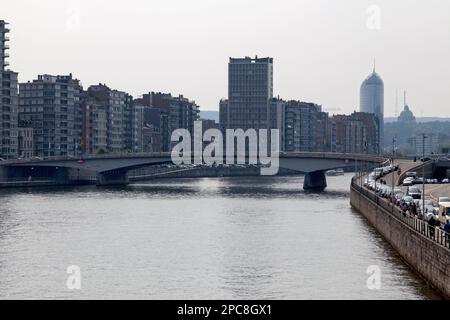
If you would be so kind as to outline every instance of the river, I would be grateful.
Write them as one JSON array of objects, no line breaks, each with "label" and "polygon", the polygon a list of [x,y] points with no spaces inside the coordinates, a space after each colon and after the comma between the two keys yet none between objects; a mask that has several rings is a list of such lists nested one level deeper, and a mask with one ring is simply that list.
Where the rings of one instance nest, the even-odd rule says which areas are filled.
[{"label": "river", "polygon": [[[439,298],[400,259],[396,253],[358,213],[352,210],[349,204],[349,187],[351,175],[336,177],[327,177],[329,188],[322,194],[308,194],[302,191],[303,177],[254,177],[156,180],[132,185],[125,188],[98,188],[92,186],[20,190],[0,190],[0,299],[28,298],[59,299],[309,299],[430,299]],[[69,289],[67,268],[72,266],[79,270],[81,289]],[[379,289],[368,288],[367,279],[371,276],[366,270],[373,265],[380,271]]]}]

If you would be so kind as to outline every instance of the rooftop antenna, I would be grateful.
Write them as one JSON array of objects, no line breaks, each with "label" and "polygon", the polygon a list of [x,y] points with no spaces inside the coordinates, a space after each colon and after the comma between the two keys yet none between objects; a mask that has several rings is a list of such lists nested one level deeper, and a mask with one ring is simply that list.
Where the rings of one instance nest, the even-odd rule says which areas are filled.
[{"label": "rooftop antenna", "polygon": [[374,74],[376,71],[376,58],[374,58],[373,72]]},{"label": "rooftop antenna", "polygon": [[406,96],[407,94],[405,89],[404,94],[404,106],[406,106],[407,105],[406,100]]},{"label": "rooftop antenna", "polygon": [[398,115],[398,87],[396,90],[396,96],[395,111],[394,111],[396,118]]}]

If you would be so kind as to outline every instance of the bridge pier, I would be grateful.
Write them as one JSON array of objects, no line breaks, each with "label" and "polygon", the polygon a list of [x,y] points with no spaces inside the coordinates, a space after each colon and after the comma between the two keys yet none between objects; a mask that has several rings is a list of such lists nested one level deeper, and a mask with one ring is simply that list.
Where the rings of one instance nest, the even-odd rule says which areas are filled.
[{"label": "bridge pier", "polygon": [[325,171],[317,171],[313,172],[310,172],[305,175],[303,188],[305,191],[314,192],[321,192],[325,190],[327,186]]},{"label": "bridge pier", "polygon": [[96,182],[97,186],[119,185],[125,185],[129,184],[129,180],[128,173],[126,170],[112,170],[114,171],[109,171],[98,173],[97,172]]},{"label": "bridge pier", "polygon": [[7,167],[0,166],[0,182],[2,181],[6,181],[8,177]]}]

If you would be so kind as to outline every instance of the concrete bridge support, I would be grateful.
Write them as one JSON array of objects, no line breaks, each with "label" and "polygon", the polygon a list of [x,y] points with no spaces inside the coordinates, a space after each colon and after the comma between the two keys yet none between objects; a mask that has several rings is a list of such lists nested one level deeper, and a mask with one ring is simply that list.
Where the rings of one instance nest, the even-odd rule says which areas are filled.
[{"label": "concrete bridge support", "polygon": [[327,186],[325,171],[317,171],[313,172],[310,172],[305,175],[303,188],[305,191],[314,192],[321,192],[325,190]]},{"label": "concrete bridge support", "polygon": [[119,185],[125,185],[129,184],[128,170],[112,170],[114,171],[110,171],[102,172],[97,174],[97,186]]},{"label": "concrete bridge support", "polygon": [[0,167],[0,182],[2,181],[6,181],[8,176],[7,172],[7,168],[5,167]]}]

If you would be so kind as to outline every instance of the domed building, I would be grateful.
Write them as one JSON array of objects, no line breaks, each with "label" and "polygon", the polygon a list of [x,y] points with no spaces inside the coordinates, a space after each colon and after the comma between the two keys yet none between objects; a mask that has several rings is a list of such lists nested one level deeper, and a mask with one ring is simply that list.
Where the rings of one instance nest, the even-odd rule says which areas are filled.
[{"label": "domed building", "polygon": [[404,97],[404,109],[401,113],[398,118],[398,121],[402,123],[416,123],[416,119],[413,113],[407,104],[406,99],[406,92],[405,90]]},{"label": "domed building", "polygon": [[416,121],[416,119],[413,113],[410,109],[408,105],[405,105],[404,109],[401,113],[398,118],[398,121],[404,123],[415,123]]},{"label": "domed building", "polygon": [[376,72],[374,67],[373,71],[364,81],[361,86],[360,91],[360,111],[366,113],[370,113],[375,114],[379,122],[379,134],[380,146],[384,145],[383,144],[384,116],[384,83],[380,76]]}]

